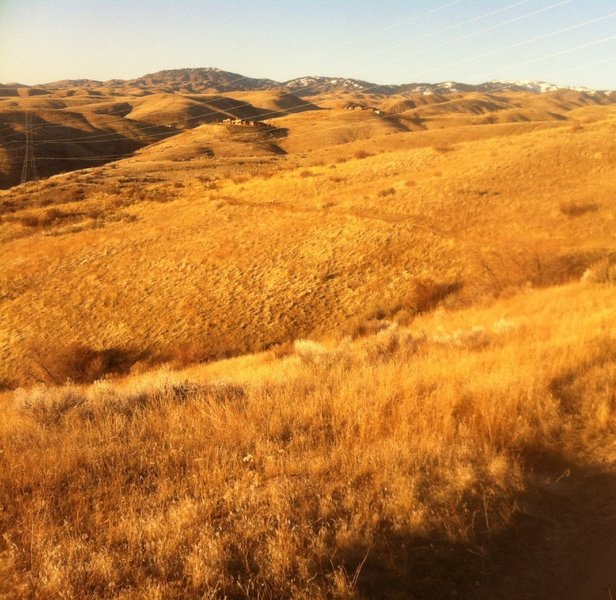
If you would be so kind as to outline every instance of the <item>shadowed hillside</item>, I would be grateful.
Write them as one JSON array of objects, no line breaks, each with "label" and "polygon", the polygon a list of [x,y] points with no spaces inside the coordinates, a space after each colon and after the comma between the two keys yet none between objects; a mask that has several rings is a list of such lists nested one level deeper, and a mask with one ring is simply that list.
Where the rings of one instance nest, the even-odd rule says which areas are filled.
[{"label": "shadowed hillside", "polygon": [[175,93],[120,97],[110,94],[94,96],[77,92],[71,96],[60,93],[50,93],[42,97],[20,96],[0,100],[0,186],[7,187],[19,183],[25,150],[25,111],[29,113],[32,126],[32,136],[38,176],[45,177],[57,173],[95,166],[123,158],[138,149],[171,136],[184,129],[190,129],[206,123],[219,123],[226,119],[269,120],[290,113],[317,109],[315,105],[286,94],[274,93],[257,95],[257,99],[264,102],[264,106],[254,105],[247,99],[237,99],[216,95],[183,95]]},{"label": "shadowed hillside", "polygon": [[[37,175],[47,177],[56,173],[96,166],[121,159],[139,149],[187,129],[231,119],[263,121],[287,129],[286,116],[320,110],[323,114],[316,119],[305,115],[297,121],[299,128],[304,124],[307,134],[300,133],[301,143],[290,146],[300,152],[305,148],[342,144],[388,133],[512,122],[546,122],[570,119],[572,112],[580,108],[613,104],[616,99],[614,93],[577,91],[564,89],[541,94],[520,91],[520,86],[496,85],[467,86],[448,84],[439,87],[383,86],[341,78],[300,78],[284,85],[268,80],[259,80],[215,69],[181,69],[156,73],[132,80],[65,80],[34,87],[13,84],[0,86],[0,187],[10,187],[20,181],[26,148],[25,112],[29,114]],[[340,109],[359,109],[346,114],[339,114]]]}]

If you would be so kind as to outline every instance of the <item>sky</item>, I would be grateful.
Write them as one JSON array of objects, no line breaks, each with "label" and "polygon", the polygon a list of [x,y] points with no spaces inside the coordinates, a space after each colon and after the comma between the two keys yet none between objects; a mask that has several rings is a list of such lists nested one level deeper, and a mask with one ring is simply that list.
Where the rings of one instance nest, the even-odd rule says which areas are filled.
[{"label": "sky", "polygon": [[253,77],[265,77],[280,81],[307,75],[344,76],[379,83],[439,82],[452,80],[470,83],[487,81],[536,79],[564,85],[616,90],[616,0],[182,0],[0,0],[0,83],[18,82],[31,85],[65,79],[128,79],[165,69],[193,67],[215,67]]}]

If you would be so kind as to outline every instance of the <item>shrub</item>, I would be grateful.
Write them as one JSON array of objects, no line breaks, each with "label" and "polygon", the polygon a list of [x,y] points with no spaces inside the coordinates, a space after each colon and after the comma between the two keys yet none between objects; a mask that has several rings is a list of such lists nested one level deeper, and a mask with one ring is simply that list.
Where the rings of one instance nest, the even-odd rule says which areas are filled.
[{"label": "shrub", "polygon": [[293,343],[288,341],[274,345],[271,349],[272,356],[277,359],[280,359],[290,355],[294,354],[295,350]]},{"label": "shrub", "polygon": [[65,212],[57,208],[49,208],[41,214],[26,214],[19,217],[18,220],[25,226],[33,228],[40,227],[46,227],[61,221],[74,217],[79,216],[79,213]]},{"label": "shrub", "polygon": [[203,394],[218,403],[236,402],[243,400],[247,397],[247,390],[243,385],[231,382],[224,383],[217,383],[199,388],[196,391]]},{"label": "shrub", "polygon": [[294,342],[294,349],[296,354],[301,358],[303,362],[309,363],[316,362],[321,358],[329,354],[331,352],[323,345],[314,341],[306,339],[299,339]]},{"label": "shrub", "polygon": [[239,174],[241,175],[236,175],[231,178],[234,184],[238,184],[237,185],[245,183],[249,181],[250,181],[251,177],[249,175],[243,174]]},{"label": "shrub", "polygon": [[597,203],[592,203],[566,202],[568,203],[561,203],[560,208],[561,213],[567,216],[574,217],[580,216],[587,213],[592,212],[596,212],[599,207]]},{"label": "shrub", "polygon": [[22,215],[18,220],[25,226],[34,228],[40,226],[40,219],[38,215],[30,214]]},{"label": "shrub", "polygon": [[360,150],[355,151],[354,156],[357,159],[364,159],[373,155],[367,151],[363,149],[358,149]]},{"label": "shrub", "polygon": [[490,333],[481,326],[476,326],[468,330],[458,330],[446,333],[437,333],[432,339],[433,342],[440,344],[453,346],[470,350],[480,350],[488,346],[491,341]]},{"label": "shrub", "polygon": [[410,292],[403,301],[403,308],[411,308],[420,313],[433,309],[444,299],[461,288],[460,283],[456,282],[439,283],[429,278],[416,278],[413,282]]},{"label": "shrub", "polygon": [[69,386],[53,390],[44,386],[40,386],[28,391],[18,390],[15,395],[15,401],[18,408],[46,427],[58,425],[66,414],[75,408],[82,405],[86,400],[85,396],[78,389],[73,386]]},{"label": "shrub", "polygon": [[55,221],[60,220],[66,217],[68,213],[64,213],[64,212],[57,208],[51,208],[45,211],[43,223],[45,225],[53,223]]},{"label": "shrub", "polygon": [[17,382],[11,379],[7,378],[0,378],[0,393],[11,390],[17,387]]},{"label": "shrub", "polygon": [[510,291],[518,289],[522,286],[543,286],[566,280],[566,273],[570,267],[567,264],[570,259],[555,260],[539,246],[533,247],[505,248],[505,244],[502,249],[495,249],[485,253],[477,253],[478,277],[475,284],[482,294],[486,293],[497,296]]},{"label": "shrub", "polygon": [[401,308],[403,309],[398,310],[394,316],[394,319],[397,324],[401,326],[410,326],[414,319],[414,315],[407,309]]},{"label": "shrub", "polygon": [[215,354],[204,343],[192,342],[180,345],[172,351],[170,359],[176,367],[182,367],[192,364],[205,362],[214,358]]},{"label": "shrub", "polygon": [[348,338],[343,339],[338,347],[332,349],[320,343],[306,339],[299,339],[294,342],[294,347],[295,353],[300,359],[302,363],[308,367],[330,369],[338,365],[347,367],[350,358],[346,352],[346,348],[348,344]]},{"label": "shrub", "polygon": [[398,329],[396,325],[392,325],[387,328],[377,333],[370,339],[370,343],[366,347],[367,355],[370,363],[388,360],[393,356],[400,346],[400,339]]},{"label": "shrub", "polygon": [[594,283],[616,285],[616,262],[608,256],[591,265],[583,274],[581,280],[587,283]]},{"label": "shrub", "polygon": [[393,195],[395,195],[396,191],[395,188],[391,187],[386,189],[381,190],[377,193],[377,197],[381,198]]},{"label": "shrub", "polygon": [[345,322],[341,329],[342,333],[349,336],[353,339],[355,339],[375,334],[385,329],[389,326],[388,322],[378,319],[352,318]]},{"label": "shrub", "polygon": [[62,348],[44,351],[35,346],[30,349],[29,356],[32,368],[30,373],[32,378],[42,383],[57,385],[64,384],[67,380],[77,383],[90,383],[108,374],[129,372],[128,371],[137,358],[127,351],[117,348],[97,350],[81,343],[73,343]]},{"label": "shrub", "polygon": [[201,182],[206,190],[215,190],[219,188],[219,181],[209,176],[201,175],[202,176],[197,176],[197,180]]}]

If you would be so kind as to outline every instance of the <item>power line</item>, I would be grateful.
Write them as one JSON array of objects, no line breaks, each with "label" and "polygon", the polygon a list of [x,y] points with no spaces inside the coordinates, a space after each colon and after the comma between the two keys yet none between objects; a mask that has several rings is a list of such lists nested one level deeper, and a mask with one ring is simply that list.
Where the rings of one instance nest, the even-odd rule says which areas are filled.
[{"label": "power line", "polygon": [[[460,37],[413,53],[401,58],[407,58],[424,53],[428,50],[433,50],[450,44],[494,29],[535,15],[541,12],[554,9],[574,0],[560,0],[559,2],[501,22],[478,30]],[[456,25],[425,35],[417,39],[424,39],[433,35],[458,28],[463,25],[469,24],[529,2],[530,0],[522,0],[496,10],[482,14]],[[55,140],[43,141],[38,143],[61,143],[84,142],[88,140],[100,140],[100,143],[116,140],[109,137],[115,138],[119,134],[113,133],[95,135],[63,138]],[[523,45],[542,38],[551,36],[614,16],[614,13],[605,16],[578,24],[574,26],[553,32],[545,36],[541,36],[515,44],[515,46]],[[202,114],[184,121],[184,124],[222,113],[214,110]],[[272,111],[260,114],[256,118],[261,120],[265,118],[274,118],[280,115],[280,111]],[[151,138],[159,138],[168,137],[169,132],[146,134]],[[157,124],[143,127],[139,132],[143,133],[148,130],[159,128],[165,124]],[[356,90],[362,92],[381,87],[380,83],[373,86],[365,87]],[[252,106],[249,102],[234,106],[229,110]],[[311,84],[292,90],[295,93],[311,87]],[[301,102],[298,107],[304,106],[308,107],[313,105],[309,102]],[[390,48],[397,48],[406,44],[397,44]],[[393,61],[387,61],[379,64],[387,64]],[[46,128],[54,126],[42,125]],[[377,53],[389,50],[385,49]],[[473,60],[474,57],[466,60]],[[445,5],[444,8],[450,5]]]},{"label": "power line", "polygon": [[32,127],[31,117],[29,112],[25,110],[25,151],[21,176],[21,182],[22,184],[32,179],[36,180],[38,178],[34,153],[34,149]]},{"label": "power line", "polygon": [[[469,0],[454,0],[442,5],[441,5],[399,21],[358,36],[350,40],[333,45],[322,49],[309,57],[303,58],[313,58],[352,44],[370,37],[382,32],[405,26],[422,18],[431,15],[467,1]],[[244,75],[238,75],[238,77],[234,78],[227,82],[227,85],[254,78]],[[50,127],[65,127],[65,125],[57,124],[59,125],[40,125],[39,127],[49,128]],[[259,90],[272,89],[267,83],[256,89]],[[114,111],[104,114],[109,115],[122,114],[124,110]],[[532,0],[522,0],[522,1],[508,7],[502,10],[531,1]],[[104,99],[98,104],[104,104],[109,103],[109,99]],[[481,15],[476,19],[481,19],[494,13],[489,13],[485,15]],[[293,91],[300,91],[311,86],[304,86]],[[356,58],[343,64],[350,64],[356,62]],[[8,127],[0,130],[0,132],[7,130],[12,130],[12,128]],[[434,32],[426,37],[436,35],[441,32]],[[63,110],[70,107],[66,106]],[[385,48],[386,51],[391,48]],[[243,106],[249,106],[248,103]]]},{"label": "power line", "polygon": [[[415,46],[420,42],[432,37],[446,33],[485,19],[492,16],[506,12],[521,5],[526,4],[533,0],[519,0],[519,1],[480,15],[436,31],[412,38],[412,39],[378,51],[355,59],[350,62],[355,62],[363,60],[369,56],[373,56],[376,54],[383,54],[395,49],[397,49],[411,45]],[[509,20],[491,27],[482,29],[469,35],[474,35],[508,23],[512,21],[527,17],[542,11],[535,11],[515,19]],[[461,37],[430,48],[426,48],[413,54],[421,54],[433,49],[441,47],[470,36]],[[399,59],[394,59],[394,61],[388,61],[374,66],[380,66],[394,62]],[[562,0],[558,5],[571,2],[574,0]],[[408,58],[408,56],[403,56],[400,58]],[[547,8],[552,9],[555,5]]]},{"label": "power line", "polygon": [[[603,16],[557,30],[505,46],[492,51],[486,52],[446,65],[432,69],[430,73],[439,70],[448,69],[455,66],[497,54],[501,52],[522,46],[533,42],[540,41],[592,24],[596,22],[612,18],[616,16],[616,12],[614,12]],[[611,40],[615,37],[613,36],[599,40],[595,40],[585,45],[566,49],[557,53],[543,55],[537,59],[523,63],[519,63],[513,66],[523,66],[555,56],[600,43]],[[513,67],[505,67],[506,70]],[[428,72],[424,71],[421,75]]]},{"label": "power line", "polygon": [[[410,42],[406,42],[388,47],[361,57],[356,58],[346,62],[346,64],[351,64],[356,62],[388,51],[394,49],[432,37],[484,19],[491,16],[502,13],[521,5],[526,4],[533,0],[518,0],[518,1],[495,10],[481,14],[452,26],[429,33],[414,39]],[[519,20],[533,15],[539,12],[552,9],[558,6],[574,1],[575,0],[562,0],[558,3],[542,9],[531,12],[511,20],[506,21],[491,27],[481,29],[470,35],[475,35],[509,23],[514,20]],[[414,21],[422,17],[439,11],[447,8],[466,0],[457,0],[417,15],[415,15],[401,23],[408,23]],[[184,124],[189,122],[198,120],[211,115],[220,114],[220,111],[212,111],[203,115],[194,117],[185,121]],[[266,113],[259,116],[260,119],[267,117],[275,117],[279,115],[279,111]],[[295,94],[299,92],[311,88],[310,84],[294,89],[291,93]],[[451,40],[447,42],[431,47],[430,50],[435,49],[450,44]],[[375,31],[377,32],[394,28],[400,24],[395,24]],[[250,107],[251,103],[245,103],[234,107],[233,110],[243,107]],[[144,127],[141,131],[157,128],[165,124]],[[246,76],[240,76],[230,81],[230,83],[244,79],[250,79]],[[90,136],[91,139],[105,137],[114,134],[102,134],[95,136]],[[44,125],[38,126],[44,128],[57,127],[63,127],[63,125]],[[56,141],[71,141],[81,139],[79,138],[63,138]],[[369,90],[382,86],[378,83],[377,85],[361,89],[364,90]],[[349,43],[362,39],[373,34],[367,34],[364,36],[360,36]],[[155,135],[155,133],[152,137],[165,137],[166,134]],[[387,61],[374,66],[380,66],[393,61]],[[106,113],[109,114],[120,114],[125,111]],[[304,101],[303,106],[310,106],[310,103]],[[423,53],[425,50],[415,53],[410,56]],[[268,89],[267,84],[265,86],[257,89]],[[463,36],[462,40],[470,36]],[[344,43],[338,46],[345,45]]]},{"label": "power line", "polygon": [[[77,137],[62,138],[58,140],[41,141],[37,144],[47,143],[51,144],[60,143],[80,142],[87,143],[109,143],[117,140],[118,132],[90,136],[86,135]],[[616,13],[611,13],[598,18],[577,24],[574,26],[561,29],[551,32],[545,35],[525,40],[512,45],[509,47],[515,47],[530,43],[544,38],[549,37],[599,21],[613,17]],[[72,157],[64,159],[58,158],[49,158],[49,160],[83,160],[83,161],[112,158],[120,158],[123,156],[131,156],[133,152],[107,156],[93,157]],[[565,0],[544,8],[513,19],[517,20],[528,17],[542,11],[553,9],[566,3],[571,0]],[[605,42],[614,39],[610,37],[595,41],[585,45],[567,49],[555,54],[561,54],[579,49],[580,48]],[[185,121],[185,123],[213,115],[220,114],[220,111],[210,111],[203,114]],[[498,24],[487,27],[469,35],[476,35],[484,31],[490,30],[508,23],[513,20],[507,20]],[[258,118],[274,117],[280,115],[280,110],[267,113],[262,113]],[[145,130],[158,129],[165,125],[159,124],[144,127],[138,132],[142,134]],[[163,133],[147,135],[151,138],[164,137],[168,137],[170,132],[163,132]],[[358,88],[356,91],[365,92],[380,86],[380,85]],[[486,14],[488,15],[505,10],[508,8],[526,3],[524,2],[517,2],[504,9]],[[231,107],[234,109],[243,106],[251,106],[250,102]],[[297,106],[312,106],[311,102],[303,102]],[[473,60],[486,54],[476,56],[465,60]],[[293,91],[296,92],[311,86],[308,85]],[[482,15],[471,20],[474,21],[487,15]],[[498,87],[497,89],[490,90],[491,93],[499,91]],[[273,130],[280,130],[280,127],[274,127]],[[543,59],[541,58],[530,62],[536,62]],[[507,68],[512,68],[517,65],[511,65]],[[441,45],[448,45],[448,41]],[[431,49],[438,47],[434,45]],[[504,85],[502,89],[508,88]],[[462,63],[467,61],[458,61]],[[524,65],[529,63],[520,63]],[[454,65],[459,63],[451,63]],[[96,142],[89,140],[97,140]]]}]

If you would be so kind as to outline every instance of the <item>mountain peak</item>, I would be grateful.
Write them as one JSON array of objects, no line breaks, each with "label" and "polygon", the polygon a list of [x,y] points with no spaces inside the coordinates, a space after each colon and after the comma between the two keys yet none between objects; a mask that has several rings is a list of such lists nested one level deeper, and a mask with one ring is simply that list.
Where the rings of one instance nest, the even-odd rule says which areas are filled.
[{"label": "mountain peak", "polygon": [[213,67],[194,67],[162,70],[129,80],[114,79],[103,82],[86,79],[65,80],[44,84],[43,88],[62,88],[110,86],[142,89],[155,92],[206,93],[248,91],[283,88],[296,95],[305,96],[334,93],[352,93],[367,92],[375,94],[389,95],[401,93],[410,94],[436,95],[469,92],[473,91],[487,93],[502,91],[516,91],[538,93],[551,92],[562,89],[570,89],[578,92],[594,94],[599,91],[583,87],[562,86],[539,80],[493,80],[478,84],[467,84],[451,80],[435,83],[378,84],[354,78],[310,75],[279,82],[268,78],[255,78]]}]

